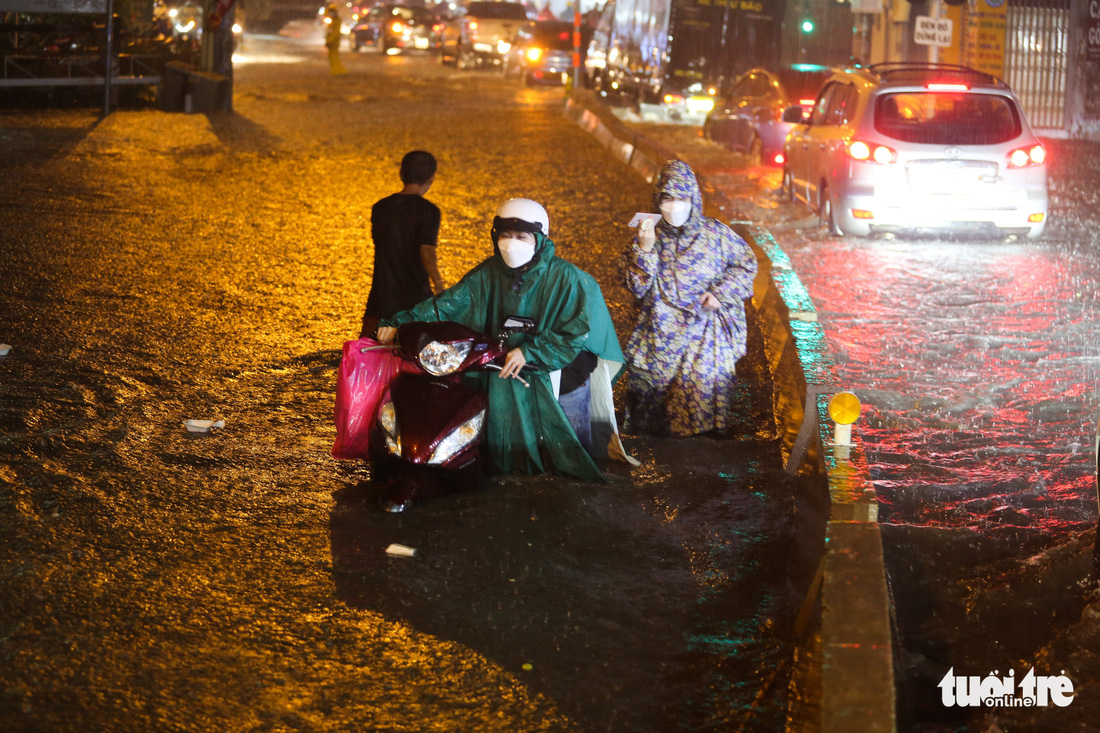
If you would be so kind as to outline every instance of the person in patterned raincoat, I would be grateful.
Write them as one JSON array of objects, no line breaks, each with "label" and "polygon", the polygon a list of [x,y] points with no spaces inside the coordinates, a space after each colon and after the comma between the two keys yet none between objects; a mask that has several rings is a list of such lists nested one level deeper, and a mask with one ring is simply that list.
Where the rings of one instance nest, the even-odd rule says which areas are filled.
[{"label": "person in patterned raincoat", "polygon": [[624,430],[655,435],[687,436],[723,429],[728,425],[735,384],[735,363],[746,351],[745,299],[751,296],[758,263],[748,245],[726,225],[703,214],[700,189],[692,169],[680,160],[667,161],[654,184],[653,205],[662,215],[655,225],[645,220],[621,257],[621,271],[627,287],[636,299],[637,319],[625,352],[629,368]]}]

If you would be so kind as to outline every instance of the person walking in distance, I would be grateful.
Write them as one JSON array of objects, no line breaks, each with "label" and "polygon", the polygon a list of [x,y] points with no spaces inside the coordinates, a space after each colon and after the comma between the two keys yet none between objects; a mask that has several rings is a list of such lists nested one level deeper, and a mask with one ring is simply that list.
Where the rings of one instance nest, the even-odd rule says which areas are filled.
[{"label": "person walking in distance", "polygon": [[330,66],[330,74],[335,75],[347,75],[347,70],[343,65],[339,57],[339,46],[342,40],[341,21],[338,8],[334,2],[327,6],[325,16],[325,44],[328,51]]},{"label": "person walking in distance", "polygon": [[372,282],[362,323],[360,338],[373,335],[380,321],[417,304],[433,295],[446,289],[438,267],[436,250],[441,219],[440,209],[424,197],[436,179],[437,161],[431,153],[415,149],[404,156],[400,166],[400,176],[403,186],[402,190],[378,201],[371,209],[371,232],[374,245],[374,265]]}]

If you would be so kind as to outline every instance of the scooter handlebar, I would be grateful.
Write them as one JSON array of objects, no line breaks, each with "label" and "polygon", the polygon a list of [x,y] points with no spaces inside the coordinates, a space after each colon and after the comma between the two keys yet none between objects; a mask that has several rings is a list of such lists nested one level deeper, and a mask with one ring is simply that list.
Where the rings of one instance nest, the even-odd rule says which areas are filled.
[{"label": "scooter handlebar", "polygon": [[[537,370],[536,365],[525,365],[511,375],[511,377],[520,381],[527,389],[531,385],[518,374],[524,367],[533,370]],[[502,366],[494,363],[488,363],[483,366],[490,369],[494,369],[500,371],[504,370]]]}]

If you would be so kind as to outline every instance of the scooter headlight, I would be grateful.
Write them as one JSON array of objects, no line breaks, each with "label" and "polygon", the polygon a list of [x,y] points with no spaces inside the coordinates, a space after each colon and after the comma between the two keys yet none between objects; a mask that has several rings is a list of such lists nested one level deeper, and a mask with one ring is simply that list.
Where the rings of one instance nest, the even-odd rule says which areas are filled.
[{"label": "scooter headlight", "polygon": [[418,360],[423,368],[431,374],[437,376],[453,373],[460,367],[472,348],[472,341],[467,341],[448,344],[432,341],[422,348],[418,355]]},{"label": "scooter headlight", "polygon": [[439,443],[428,462],[437,465],[444,463],[467,446],[479,436],[484,422],[485,414],[484,409],[474,417],[458,426]]},{"label": "scooter headlight", "polygon": [[401,455],[401,439],[398,431],[394,406],[392,402],[388,402],[381,407],[379,414],[379,422],[383,429],[387,447],[392,454],[399,456]]}]

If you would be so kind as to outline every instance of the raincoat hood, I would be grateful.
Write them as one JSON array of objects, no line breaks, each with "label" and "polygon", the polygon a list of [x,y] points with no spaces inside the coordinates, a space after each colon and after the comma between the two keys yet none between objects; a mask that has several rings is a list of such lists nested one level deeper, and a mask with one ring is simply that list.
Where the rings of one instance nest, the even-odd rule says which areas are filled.
[{"label": "raincoat hood", "polygon": [[692,211],[687,221],[680,227],[673,227],[662,218],[657,224],[657,230],[664,229],[681,234],[693,233],[701,227],[705,218],[703,214],[703,204],[700,189],[695,174],[687,164],[679,160],[669,160],[662,168],[655,183],[652,202],[653,211],[660,211],[661,196],[665,194],[672,198],[691,201]]}]

